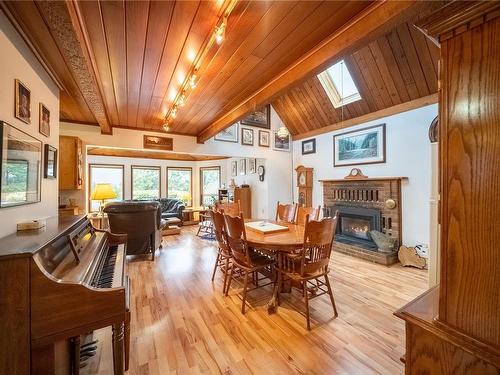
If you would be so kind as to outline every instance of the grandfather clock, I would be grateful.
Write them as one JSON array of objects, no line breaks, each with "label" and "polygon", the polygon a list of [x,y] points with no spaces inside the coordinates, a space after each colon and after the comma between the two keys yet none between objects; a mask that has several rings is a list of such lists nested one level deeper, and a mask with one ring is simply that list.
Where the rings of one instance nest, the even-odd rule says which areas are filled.
[{"label": "grandfather clock", "polygon": [[310,168],[302,166],[298,166],[296,169],[297,175],[298,199],[299,206],[308,207],[312,207],[312,198],[313,176],[313,168]]}]

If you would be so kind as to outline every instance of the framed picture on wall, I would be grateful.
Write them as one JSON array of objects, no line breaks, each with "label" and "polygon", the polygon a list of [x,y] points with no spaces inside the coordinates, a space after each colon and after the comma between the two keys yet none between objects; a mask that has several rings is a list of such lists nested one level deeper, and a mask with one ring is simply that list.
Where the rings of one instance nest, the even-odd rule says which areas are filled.
[{"label": "framed picture on wall", "polygon": [[302,155],[312,154],[316,153],[316,139],[311,139],[303,141],[302,142]]},{"label": "framed picture on wall", "polygon": [[386,163],[386,143],[385,124],[381,124],[362,129],[343,133],[333,136],[334,166],[348,166],[365,164]]},{"label": "framed picture on wall", "polygon": [[231,161],[231,176],[233,176],[233,177],[238,175],[238,163],[235,159],[234,161]]},{"label": "framed picture on wall", "polygon": [[239,162],[239,167],[238,169],[239,175],[245,175],[246,173],[246,159],[240,159]]},{"label": "framed picture on wall", "polygon": [[236,123],[223,130],[214,136],[214,140],[219,141],[231,142],[238,143],[239,141],[239,125],[240,124]]},{"label": "framed picture on wall", "polygon": [[256,173],[256,158],[248,158],[248,172],[249,174],[253,174]]},{"label": "framed picture on wall", "polygon": [[4,122],[0,122],[0,153],[1,157],[0,164],[0,208],[10,207],[24,205],[39,202],[41,197],[40,192],[42,156],[42,142],[18,129]]},{"label": "framed picture on wall", "polygon": [[269,131],[261,130],[259,130],[259,146],[264,147],[270,147],[270,135]]},{"label": "framed picture on wall", "polygon": [[15,117],[24,122],[30,125],[31,121],[31,93],[27,86],[20,81],[21,80],[15,79]]},{"label": "framed picture on wall", "polygon": [[273,134],[273,149],[279,151],[290,151],[291,149],[291,135],[289,134],[285,137],[280,137],[277,132],[276,130]]},{"label": "framed picture on wall", "polygon": [[57,178],[57,149],[53,147],[48,144],[44,144],[44,178],[53,179]]},{"label": "framed picture on wall", "polygon": [[50,112],[46,106],[42,103],[40,103],[39,106],[39,132],[47,137],[50,137]]},{"label": "framed picture on wall", "polygon": [[270,116],[270,104],[252,112],[248,116],[241,120],[241,124],[244,125],[256,127],[266,129],[271,129]]},{"label": "framed picture on wall", "polygon": [[254,142],[254,133],[253,129],[243,128],[241,128],[241,143],[242,145],[246,145],[253,146]]}]

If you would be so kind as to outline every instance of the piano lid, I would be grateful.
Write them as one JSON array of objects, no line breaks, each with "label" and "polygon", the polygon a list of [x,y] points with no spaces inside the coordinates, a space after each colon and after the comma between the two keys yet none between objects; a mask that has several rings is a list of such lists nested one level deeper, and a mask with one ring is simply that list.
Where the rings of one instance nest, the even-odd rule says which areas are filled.
[{"label": "piano lid", "polygon": [[0,239],[0,260],[4,258],[31,256],[44,247],[59,237],[70,233],[76,225],[78,225],[86,219],[86,215],[78,215],[76,216],[57,216],[51,217],[46,220],[46,226],[38,230],[20,231],[6,236]]}]

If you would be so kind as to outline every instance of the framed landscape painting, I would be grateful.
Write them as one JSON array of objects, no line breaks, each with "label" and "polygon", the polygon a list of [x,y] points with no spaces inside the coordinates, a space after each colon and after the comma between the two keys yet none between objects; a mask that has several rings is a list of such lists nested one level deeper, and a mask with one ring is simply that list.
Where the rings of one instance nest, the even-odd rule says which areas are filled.
[{"label": "framed landscape painting", "polygon": [[277,131],[276,130],[273,134],[273,149],[279,151],[290,151],[291,149],[291,137],[289,133],[286,137],[281,137],[279,136]]},{"label": "framed landscape painting", "polygon": [[267,105],[249,114],[248,116],[241,120],[241,124],[244,125],[256,127],[266,129],[270,129],[270,105]]},{"label": "framed landscape painting", "polygon": [[214,140],[219,141],[231,142],[238,143],[239,141],[239,127],[237,122],[229,127],[223,130],[214,136]]},{"label": "framed landscape painting", "polygon": [[340,134],[333,136],[334,166],[348,166],[366,164],[385,163],[386,159],[386,147],[385,124],[382,124]]}]

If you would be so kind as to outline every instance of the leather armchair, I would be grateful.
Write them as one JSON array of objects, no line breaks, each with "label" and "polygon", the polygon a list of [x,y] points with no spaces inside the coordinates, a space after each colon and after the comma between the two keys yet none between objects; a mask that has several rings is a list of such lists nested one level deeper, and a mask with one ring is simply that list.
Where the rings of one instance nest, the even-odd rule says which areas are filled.
[{"label": "leather armchair", "polygon": [[161,208],[161,217],[164,219],[170,218],[174,218],[174,217],[178,218],[182,221],[183,220],[182,213],[185,208],[185,206],[183,202],[179,200],[175,199],[167,198],[161,198],[157,201],[159,201]]},{"label": "leather armchair", "polygon": [[127,255],[151,254],[154,261],[155,250],[161,246],[162,236],[161,232],[166,223],[161,217],[161,211],[159,202],[153,201],[123,201],[119,202],[110,202],[105,205],[104,211],[108,216],[110,231],[113,233],[127,233]]}]

